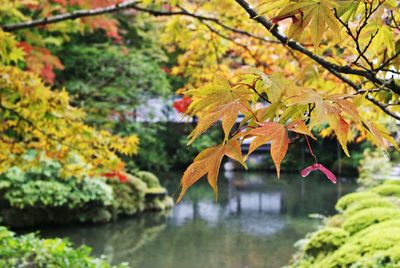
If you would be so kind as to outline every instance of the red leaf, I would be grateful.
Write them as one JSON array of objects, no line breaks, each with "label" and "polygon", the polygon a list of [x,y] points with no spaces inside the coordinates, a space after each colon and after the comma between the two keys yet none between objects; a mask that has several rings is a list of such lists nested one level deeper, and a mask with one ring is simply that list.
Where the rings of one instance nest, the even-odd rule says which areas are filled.
[{"label": "red leaf", "polygon": [[32,45],[31,47],[28,43],[24,42],[20,42],[17,44],[17,48],[18,47],[22,48],[25,53],[27,54],[31,54],[32,50],[33,50]]},{"label": "red leaf", "polygon": [[113,171],[102,174],[101,175],[109,179],[117,179],[122,183],[123,183],[127,182],[128,178],[126,174],[124,172],[118,171]]},{"label": "red leaf", "polygon": [[53,70],[53,66],[50,64],[45,64],[43,68],[42,68],[40,72],[40,76],[42,77],[44,81],[51,83],[49,84],[54,84],[55,78],[56,76]]},{"label": "red leaf", "polygon": [[304,177],[308,176],[309,175],[311,171],[315,171],[318,170],[325,174],[328,179],[333,183],[336,184],[337,180],[336,176],[328,169],[321,164],[317,163],[318,164],[313,164],[305,168],[301,171],[301,176]]},{"label": "red leaf", "polygon": [[185,113],[192,101],[190,97],[186,96],[184,96],[184,97],[180,99],[175,101],[173,104],[173,108],[180,113]]}]

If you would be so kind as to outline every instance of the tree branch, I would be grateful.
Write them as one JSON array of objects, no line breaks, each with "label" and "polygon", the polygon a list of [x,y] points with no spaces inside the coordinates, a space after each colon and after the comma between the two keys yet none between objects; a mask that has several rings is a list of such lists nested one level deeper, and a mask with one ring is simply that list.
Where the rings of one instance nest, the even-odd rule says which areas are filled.
[{"label": "tree branch", "polygon": [[[361,87],[342,74],[349,74],[363,77],[380,87],[383,86],[397,94],[400,94],[400,86],[392,81],[378,78],[375,73],[364,70],[354,69],[348,66],[342,66],[334,64],[315,54],[299,43],[295,42],[279,32],[278,28],[264,17],[259,15],[249,4],[246,0],[235,0],[249,15],[251,19],[255,20],[270,32],[277,40],[272,40],[262,37],[253,34],[239,29],[233,28],[220,22],[217,18],[204,16],[195,14],[182,9],[179,11],[161,11],[144,8],[137,5],[141,2],[137,0],[128,0],[118,4],[100,8],[81,10],[26,22],[2,26],[2,29],[9,32],[41,26],[59,22],[69,20],[115,12],[127,9],[132,9],[150,14],[154,16],[186,16],[198,19],[202,21],[208,21],[216,24],[229,31],[260,40],[264,42],[275,43],[280,43],[307,56],[323,67],[331,73],[357,91],[361,91]],[[397,53],[377,69],[379,71],[388,66],[400,53]],[[400,119],[389,111],[384,111],[397,119]],[[373,103],[379,106],[374,99]],[[371,97],[368,98],[371,102]]]},{"label": "tree branch", "polygon": [[83,17],[87,17],[101,15],[103,14],[116,12],[121,10],[128,9],[133,7],[141,1],[135,0],[129,0],[121,3],[105,7],[92,9],[79,10],[68,13],[52,16],[35,20],[13,24],[2,26],[3,31],[11,32],[23,29],[31,28],[55,23],[68,20],[72,20],[77,19]]},{"label": "tree branch", "polygon": [[235,0],[248,14],[250,18],[261,24],[265,28],[284,45],[286,45],[291,48],[307,56],[319,64],[331,73],[347,84],[353,88],[357,91],[361,90],[361,87],[353,82],[342,74],[351,74],[361,76],[367,79],[373,83],[379,86],[384,86],[389,89],[395,93],[400,94],[400,87],[391,81],[378,79],[375,74],[367,71],[361,70],[353,69],[348,66],[341,66],[334,64],[315,54],[300,44],[292,40],[280,33],[277,27],[271,22],[264,17],[259,15],[250,5],[246,0]]},{"label": "tree branch", "polygon": [[[236,0],[248,13],[250,17],[260,23],[272,33],[278,40],[272,40],[252,34],[248,32],[228,26],[220,22],[217,18],[204,16],[191,13],[185,10],[177,11],[161,11],[144,8],[137,5],[140,1],[136,0],[128,0],[116,5],[100,8],[84,10],[80,10],[69,13],[58,15],[32,21],[3,26],[2,29],[10,32],[63,21],[76,19],[83,17],[93,16],[120,11],[126,9],[132,9],[150,14],[154,16],[172,16],[179,15],[192,17],[204,21],[209,21],[217,24],[227,30],[239,34],[254,38],[269,43],[281,43],[287,45],[289,47],[306,55],[318,63],[339,78],[344,81],[342,76],[339,76],[338,73],[351,74],[362,76],[379,85],[385,84],[384,82],[377,78],[372,74],[363,70],[359,70],[353,69],[348,66],[341,66],[330,63],[321,57],[316,55],[297,42],[290,40],[285,36],[279,33],[278,29],[269,21],[262,16],[258,16],[257,12],[244,0]],[[395,85],[391,89],[400,95],[400,87]]]},{"label": "tree branch", "polygon": [[371,102],[380,108],[383,112],[392,117],[398,120],[400,120],[400,116],[397,114],[387,109],[387,107],[383,104],[378,101],[372,97],[368,95],[365,97]]},{"label": "tree branch", "polygon": [[273,40],[263,37],[255,35],[246,31],[231,27],[221,22],[218,18],[204,16],[193,13],[190,12],[181,8],[181,11],[162,11],[150,9],[138,6],[141,1],[135,0],[136,1],[129,0],[118,4],[100,8],[92,9],[80,10],[68,13],[48,17],[30,21],[7,25],[0,26],[4,31],[10,32],[51,24],[68,20],[72,20],[84,17],[96,16],[99,15],[116,12],[127,9],[132,9],[149,14],[153,16],[186,16],[198,19],[202,21],[207,21],[215,23],[223,28],[232,32],[254,38],[267,43],[280,43],[279,41]]}]

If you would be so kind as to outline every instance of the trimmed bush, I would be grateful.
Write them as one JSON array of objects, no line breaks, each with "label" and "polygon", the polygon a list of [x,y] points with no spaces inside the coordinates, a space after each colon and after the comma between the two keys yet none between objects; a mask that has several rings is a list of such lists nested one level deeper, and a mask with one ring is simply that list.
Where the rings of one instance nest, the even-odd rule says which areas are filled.
[{"label": "trimmed bush", "polygon": [[[399,255],[398,250],[398,246],[400,243],[400,227],[398,226],[381,228],[378,226],[373,226],[373,228],[362,236],[357,236],[351,239],[330,256],[320,262],[316,267],[364,267],[399,267],[400,263],[398,257]],[[395,246],[397,246],[397,250],[393,250]]]},{"label": "trimmed bush", "polygon": [[395,185],[400,186],[400,180],[387,180],[382,184],[385,185]]},{"label": "trimmed bush", "polygon": [[375,197],[379,197],[378,194],[369,192],[355,192],[357,193],[353,193],[346,195],[338,200],[338,201],[335,208],[340,212],[344,211],[345,210],[351,205],[356,202],[358,202],[364,199],[374,198]]},{"label": "trimmed bush", "polygon": [[113,200],[113,213],[116,218],[119,214],[128,215],[132,215],[141,212],[145,209],[145,194],[147,187],[145,183],[137,177],[128,174],[126,183],[121,183],[117,180],[113,179],[108,180],[107,183],[112,187],[114,199]]},{"label": "trimmed bush", "polygon": [[370,190],[382,196],[392,196],[400,198],[400,185],[391,184],[393,185],[388,184],[385,184],[381,185]]},{"label": "trimmed bush", "polygon": [[354,203],[350,206],[344,211],[344,216],[349,217],[358,212],[359,211],[370,208],[394,208],[395,206],[393,203],[388,200],[381,197],[374,197],[365,199],[362,200]]},{"label": "trimmed bush", "polygon": [[136,176],[140,179],[146,184],[148,188],[160,188],[161,186],[158,178],[157,177],[157,176],[150,172],[146,171],[140,171],[136,173]]},{"label": "trimmed bush", "polygon": [[316,257],[321,254],[325,255],[337,249],[342,245],[343,245],[349,236],[347,232],[340,228],[327,227],[313,233],[310,238],[308,242],[305,244],[304,249],[305,253],[314,257]]},{"label": "trimmed bush", "polygon": [[356,213],[355,213],[345,220],[342,227],[351,234],[353,234],[366,228],[371,225],[388,220],[395,219],[400,219],[400,210],[393,208],[370,208],[368,209],[362,210]]},{"label": "trimmed bush", "polygon": [[305,268],[313,267],[336,268],[344,267],[353,268],[394,268],[400,267],[400,210],[396,196],[397,187],[397,183],[389,182],[384,182],[383,184],[364,192],[353,193],[345,196],[337,202],[336,207],[341,213],[329,218],[325,221],[326,227],[311,234],[308,239],[304,239],[305,243],[298,243],[301,247],[299,252],[295,256],[290,267]]},{"label": "trimmed bush", "polygon": [[[126,181],[121,182],[118,178],[85,177],[81,179],[73,177],[63,178],[60,173],[60,164],[54,161],[44,159],[39,166],[26,171],[14,167],[0,175],[0,219],[6,225],[18,228],[46,224],[65,224],[73,222],[107,222],[120,216],[129,216],[147,210],[163,210],[172,206],[165,189],[161,187],[155,174],[147,172],[139,172],[143,179],[127,174]],[[146,198],[150,194],[155,198]],[[153,185],[152,189],[146,185]]]}]

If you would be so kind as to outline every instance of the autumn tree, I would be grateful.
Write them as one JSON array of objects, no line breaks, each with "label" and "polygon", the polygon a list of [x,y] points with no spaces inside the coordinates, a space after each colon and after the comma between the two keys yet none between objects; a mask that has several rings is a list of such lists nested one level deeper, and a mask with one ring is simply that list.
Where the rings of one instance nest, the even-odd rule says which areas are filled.
[{"label": "autumn tree", "polygon": [[[334,175],[321,164],[313,153],[309,141],[318,137],[335,135],[346,155],[351,156],[346,144],[350,141],[367,139],[379,147],[387,148],[391,145],[398,149],[397,143],[381,123],[385,120],[400,120],[399,109],[400,19],[399,0],[312,0],[300,1],[292,0],[154,1],[89,1],[102,3],[95,8],[82,4],[87,1],[53,1],[49,12],[32,12],[32,7],[12,6],[20,16],[14,16],[12,23],[2,23],[3,32],[13,32],[19,36],[21,32],[29,33],[32,28],[40,32],[47,32],[62,25],[78,25],[112,12],[131,12],[133,16],[144,14],[158,22],[162,29],[159,35],[167,50],[182,52],[170,73],[187,77],[189,82],[179,91],[193,99],[185,114],[190,116],[197,115],[199,123],[189,138],[189,144],[220,120],[226,137],[221,145],[208,148],[199,154],[185,172],[182,179],[182,190],[179,200],[190,186],[206,175],[209,183],[216,193],[219,168],[224,155],[244,164],[248,155],[243,156],[239,146],[245,139],[252,139],[249,154],[264,143],[271,143],[271,155],[279,177],[281,163],[285,156],[290,144],[303,137],[309,145],[310,154],[316,163],[302,171],[303,176],[316,169],[325,173],[330,180],[335,181]],[[240,113],[244,115],[239,128],[233,129],[237,117]],[[118,30],[109,32],[117,39]],[[57,61],[52,61],[52,66],[59,67]],[[269,105],[260,107],[259,102]]]}]

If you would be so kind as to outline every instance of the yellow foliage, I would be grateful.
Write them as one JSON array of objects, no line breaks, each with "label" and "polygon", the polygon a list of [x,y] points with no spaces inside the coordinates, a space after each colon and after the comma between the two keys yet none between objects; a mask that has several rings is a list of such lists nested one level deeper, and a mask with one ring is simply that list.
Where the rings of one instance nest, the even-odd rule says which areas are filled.
[{"label": "yellow foliage", "polygon": [[[48,89],[36,75],[22,71],[16,67],[8,66],[0,66],[0,120],[5,123],[0,125],[0,172],[17,163],[22,166],[36,163],[24,161],[24,155],[31,150],[42,151],[49,156],[57,159],[64,164],[64,173],[79,176],[81,172],[98,173],[119,167],[121,162],[116,153],[128,155],[136,154],[138,149],[138,139],[135,135],[125,138],[114,136],[106,131],[100,131],[83,124],[84,112],[69,105],[69,96],[65,90],[58,91]],[[79,161],[75,160],[78,156]]]}]

